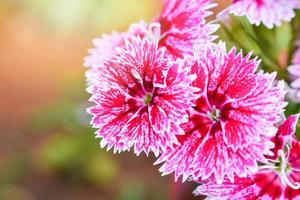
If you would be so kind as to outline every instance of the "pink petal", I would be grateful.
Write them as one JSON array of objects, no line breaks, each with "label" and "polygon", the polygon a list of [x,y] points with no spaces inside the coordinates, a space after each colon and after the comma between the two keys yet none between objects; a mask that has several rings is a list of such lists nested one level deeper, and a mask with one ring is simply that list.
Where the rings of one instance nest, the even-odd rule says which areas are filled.
[{"label": "pink petal", "polygon": [[225,180],[222,184],[216,184],[215,182],[211,181],[207,181],[199,186],[197,188],[194,192],[194,194],[199,195],[203,195],[211,197],[214,199],[225,200],[229,199],[236,200],[246,200],[255,199],[255,191],[253,186],[250,186],[253,184],[253,180],[250,178],[235,178],[235,183],[231,183],[229,180]]},{"label": "pink petal", "polygon": [[164,133],[166,129],[170,129],[170,123],[168,118],[164,110],[160,107],[156,105],[154,106],[149,107],[149,110],[150,122],[153,129],[155,131],[162,134]]},{"label": "pink petal", "polygon": [[281,196],[283,192],[283,187],[282,189],[281,181],[277,173],[272,170],[263,170],[255,174],[255,179],[254,181],[257,187],[260,188],[258,195],[259,196],[263,199],[264,198],[275,199],[279,199]]},{"label": "pink petal", "polygon": [[161,33],[163,37],[159,40],[159,45],[165,47],[168,53],[174,58],[178,57],[182,57],[193,54],[193,45],[199,45],[213,40],[217,37],[210,35],[217,30],[218,27],[219,26],[211,23],[206,23],[205,18],[211,14],[211,12],[207,10],[215,6],[215,4],[211,4],[211,0],[189,0],[185,1],[177,0],[164,0],[164,6],[162,12],[156,21],[161,24]]}]

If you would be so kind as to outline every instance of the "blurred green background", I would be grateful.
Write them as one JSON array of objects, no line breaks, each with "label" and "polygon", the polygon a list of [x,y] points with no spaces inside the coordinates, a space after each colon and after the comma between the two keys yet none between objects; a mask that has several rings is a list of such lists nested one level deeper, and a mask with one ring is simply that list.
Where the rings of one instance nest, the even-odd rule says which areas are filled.
[{"label": "blurred green background", "polygon": [[89,96],[85,91],[85,80],[84,73],[86,69],[82,67],[83,59],[87,54],[87,49],[92,47],[92,39],[99,36],[103,33],[109,33],[114,30],[121,31],[126,30],[129,24],[143,19],[147,21],[151,20],[161,9],[161,0],[0,0],[0,131],[1,135],[0,144],[0,200],[63,200],[67,199],[78,200],[84,199],[111,200],[125,200],[200,199],[192,197],[191,192],[194,186],[187,189],[187,194],[184,198],[176,197],[175,190],[182,186],[173,183],[173,176],[161,177],[157,170],[158,166],[152,166],[154,158],[138,157],[128,152],[117,155],[99,148],[99,140],[94,138],[94,130],[89,127],[90,116],[85,113],[85,109],[90,106],[87,100]]}]

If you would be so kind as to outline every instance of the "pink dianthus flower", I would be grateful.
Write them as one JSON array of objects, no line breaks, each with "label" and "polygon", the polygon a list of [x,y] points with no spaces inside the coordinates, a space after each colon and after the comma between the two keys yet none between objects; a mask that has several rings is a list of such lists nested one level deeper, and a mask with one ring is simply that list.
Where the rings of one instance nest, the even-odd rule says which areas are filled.
[{"label": "pink dianthus flower", "polygon": [[221,43],[216,47],[206,48],[205,52],[199,51],[191,62],[191,72],[197,74],[197,78],[191,85],[200,89],[199,97],[195,103],[196,104],[193,108],[189,110],[189,121],[180,125],[185,131],[185,135],[177,137],[180,143],[176,148],[168,150],[160,156],[156,163],[164,163],[160,169],[163,174],[175,173],[175,179],[182,175],[184,180],[190,177],[195,180],[201,179],[204,180],[214,175],[216,182],[221,183],[226,175],[233,183],[235,174],[242,177],[257,170],[257,162],[266,160],[264,154],[271,154],[270,149],[274,145],[269,139],[276,134],[276,127],[273,125],[278,122],[285,106],[284,97],[285,94],[283,82],[275,83],[275,73],[270,74],[261,72],[255,73],[260,62],[255,59],[250,59],[251,53],[245,57],[240,53],[236,54],[236,48],[232,48],[227,54],[225,45]]},{"label": "pink dianthus flower", "polygon": [[117,49],[117,55],[105,63],[99,70],[100,75],[92,85],[89,90],[93,95],[91,99],[96,105],[88,110],[93,116],[92,123],[93,127],[98,128],[97,135],[102,139],[101,146],[107,145],[109,149],[113,147],[115,151],[119,151],[129,150],[133,145],[135,154],[154,152],[156,156],[167,148],[172,148],[174,144],[178,144],[176,135],[185,134],[179,125],[187,120],[187,115],[186,110],[193,105],[193,100],[197,98],[196,89],[189,84],[195,79],[195,75],[190,75],[185,62],[180,60],[170,62],[167,58],[163,48],[158,48],[157,42],[145,37],[142,39],[138,37],[133,37],[129,40],[125,41],[125,47]]}]

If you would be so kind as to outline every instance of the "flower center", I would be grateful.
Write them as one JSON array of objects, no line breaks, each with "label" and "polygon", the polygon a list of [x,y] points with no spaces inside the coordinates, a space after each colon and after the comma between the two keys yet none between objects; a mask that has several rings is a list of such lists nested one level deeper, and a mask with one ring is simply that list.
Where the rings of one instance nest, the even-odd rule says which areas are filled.
[{"label": "flower center", "polygon": [[278,153],[280,157],[279,161],[280,163],[280,176],[283,182],[287,184],[290,187],[296,190],[300,189],[300,183],[298,182],[294,182],[294,183],[290,181],[287,175],[288,172],[290,167],[289,168],[288,162],[286,158],[285,154],[283,150],[279,150]]},{"label": "flower center", "polygon": [[207,112],[207,116],[214,122],[217,122],[219,120],[221,112],[216,108],[214,106],[211,112]]},{"label": "flower center", "polygon": [[147,93],[144,98],[143,100],[145,104],[145,105],[149,105],[149,103],[150,103],[152,99],[152,95],[149,93]]},{"label": "flower center", "polygon": [[[266,165],[260,166],[260,169],[271,169],[275,170],[278,174],[280,178],[282,183],[285,184],[291,188],[295,190],[299,190],[300,188],[300,183],[298,182],[294,182],[289,179],[288,174],[290,172],[291,168],[286,157],[284,150],[279,150],[278,152],[278,156],[279,156],[277,160],[271,160],[271,165]],[[288,150],[289,152],[289,147]],[[296,169],[291,169],[294,170]]]}]

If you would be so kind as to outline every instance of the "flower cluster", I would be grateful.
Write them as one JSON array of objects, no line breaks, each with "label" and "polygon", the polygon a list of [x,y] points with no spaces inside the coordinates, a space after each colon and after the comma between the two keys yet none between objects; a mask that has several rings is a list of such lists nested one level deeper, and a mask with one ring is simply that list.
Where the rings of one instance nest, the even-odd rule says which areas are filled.
[{"label": "flower cluster", "polygon": [[[156,164],[162,164],[160,171],[163,175],[174,173],[175,179],[196,181],[200,184],[195,193],[209,196],[216,199],[300,199],[300,145],[294,134],[299,115],[292,115],[285,120],[284,111],[287,104],[285,100],[286,91],[285,82],[277,79],[277,72],[269,73],[260,70],[260,60],[251,52],[245,55],[234,47],[228,51],[224,42],[213,42],[217,37],[213,34],[218,28],[217,23],[207,22],[206,17],[212,14],[210,9],[216,5],[210,0],[164,0],[164,6],[161,13],[150,24],[143,21],[135,23],[125,32],[106,35],[94,40],[95,48],[89,50],[89,55],[85,59],[85,65],[89,68],[87,72],[88,92],[92,94],[91,100],[95,105],[87,110],[92,116],[91,124],[97,129],[96,135],[101,139],[101,146],[119,152],[133,150],[138,156],[142,151],[148,155],[151,151],[157,158]],[[284,5],[284,0],[234,0],[232,5],[228,8],[230,12],[240,16],[246,15],[250,22],[257,25],[261,22],[270,28],[294,17],[294,9],[300,6],[298,0],[290,0],[289,4]],[[291,85],[300,90],[299,79],[299,53],[295,54],[294,65],[288,69],[296,78]]]}]

